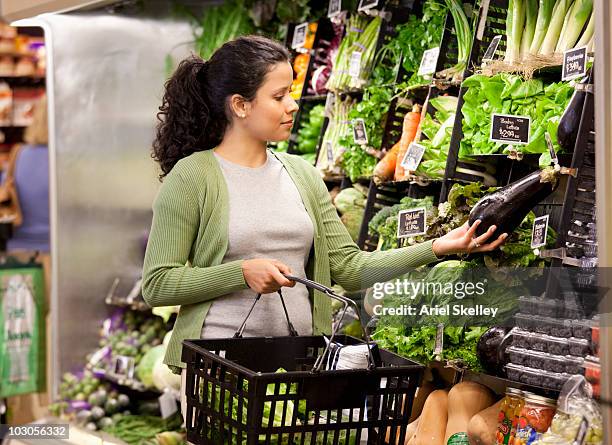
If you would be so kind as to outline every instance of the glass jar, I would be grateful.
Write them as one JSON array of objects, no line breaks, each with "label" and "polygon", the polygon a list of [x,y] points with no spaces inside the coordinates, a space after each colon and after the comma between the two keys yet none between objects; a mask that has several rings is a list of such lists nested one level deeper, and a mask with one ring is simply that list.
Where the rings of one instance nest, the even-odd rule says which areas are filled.
[{"label": "glass jar", "polygon": [[545,433],[551,425],[556,409],[556,401],[548,398],[529,393],[525,393],[524,403],[519,416],[516,433],[513,445],[531,445]]},{"label": "glass jar", "polygon": [[523,391],[515,388],[507,388],[505,396],[500,406],[500,412],[498,418],[498,426],[496,436],[496,445],[512,445],[519,416],[524,404],[524,400]]}]

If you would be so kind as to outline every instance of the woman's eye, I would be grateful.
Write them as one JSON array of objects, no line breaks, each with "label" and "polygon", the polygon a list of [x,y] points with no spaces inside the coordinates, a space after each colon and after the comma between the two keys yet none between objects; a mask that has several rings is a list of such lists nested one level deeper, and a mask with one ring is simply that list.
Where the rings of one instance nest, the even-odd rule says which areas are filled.
[{"label": "woman's eye", "polygon": [[280,96],[278,97],[279,96],[275,97],[275,100],[279,101],[279,102],[283,100],[284,96]]}]

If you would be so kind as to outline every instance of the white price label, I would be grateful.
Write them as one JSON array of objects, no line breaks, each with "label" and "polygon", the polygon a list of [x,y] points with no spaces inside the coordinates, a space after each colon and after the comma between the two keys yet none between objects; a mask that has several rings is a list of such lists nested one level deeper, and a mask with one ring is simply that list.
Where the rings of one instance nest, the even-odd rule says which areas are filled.
[{"label": "white price label", "polygon": [[423,145],[416,143],[411,143],[402,160],[400,165],[405,169],[409,171],[416,171],[417,168],[421,161],[425,151],[425,147]]},{"label": "white price label", "polygon": [[353,138],[355,143],[361,145],[367,145],[368,141],[368,138],[364,119],[358,118],[353,120],[352,127],[353,125]]},{"label": "white price label", "polygon": [[438,59],[440,50],[441,48],[437,47],[425,51],[423,54],[420,66],[418,71],[418,75],[422,76],[429,75],[435,73]]},{"label": "white price label", "polygon": [[359,51],[353,51],[350,58],[349,67],[349,75],[354,78],[359,78],[361,71],[361,64],[363,52]]},{"label": "white price label", "polygon": [[360,0],[358,7],[358,11],[366,11],[375,8],[378,4],[378,0]]},{"label": "white price label", "polygon": [[340,14],[342,10],[342,1],[340,0],[331,0],[329,1],[328,10],[328,18],[332,18]]},{"label": "white price label", "polygon": [[164,419],[168,418],[175,414],[178,410],[177,405],[177,401],[173,395],[169,391],[165,391],[158,399],[160,408],[161,416]]},{"label": "white price label", "polygon": [[306,40],[308,29],[308,22],[303,23],[295,26],[292,42],[292,49],[298,49],[304,47]]}]

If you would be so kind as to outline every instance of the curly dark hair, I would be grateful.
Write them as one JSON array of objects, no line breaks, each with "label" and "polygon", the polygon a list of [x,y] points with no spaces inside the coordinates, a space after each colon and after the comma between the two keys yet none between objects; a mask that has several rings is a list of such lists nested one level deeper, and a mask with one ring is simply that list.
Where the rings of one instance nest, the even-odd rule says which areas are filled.
[{"label": "curly dark hair", "polygon": [[195,152],[214,148],[220,143],[231,120],[228,98],[235,94],[239,94],[247,101],[253,100],[265,77],[274,64],[290,61],[290,53],[286,48],[276,41],[260,36],[241,36],[224,44],[206,61],[195,55],[190,56],[181,62],[172,76],[166,83],[162,104],[157,115],[159,121],[156,130],[156,137],[153,143],[152,157],[161,165],[160,181],[168,174],[179,160]]}]

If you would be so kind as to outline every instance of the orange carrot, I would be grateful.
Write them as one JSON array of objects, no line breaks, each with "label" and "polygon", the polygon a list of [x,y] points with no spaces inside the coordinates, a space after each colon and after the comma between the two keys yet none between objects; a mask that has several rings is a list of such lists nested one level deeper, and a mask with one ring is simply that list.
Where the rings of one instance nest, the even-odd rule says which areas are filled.
[{"label": "orange carrot", "polygon": [[396,167],[397,158],[400,146],[400,143],[398,142],[391,148],[377,164],[374,170],[373,175],[374,180],[378,183],[389,181],[393,179]]},{"label": "orange carrot", "polygon": [[402,134],[400,140],[400,147],[398,152],[395,173],[395,180],[402,180],[406,179],[407,173],[401,165],[401,163],[410,145],[414,140],[416,136],[421,118],[421,110],[419,105],[414,105],[412,111],[408,113],[404,116]]}]

